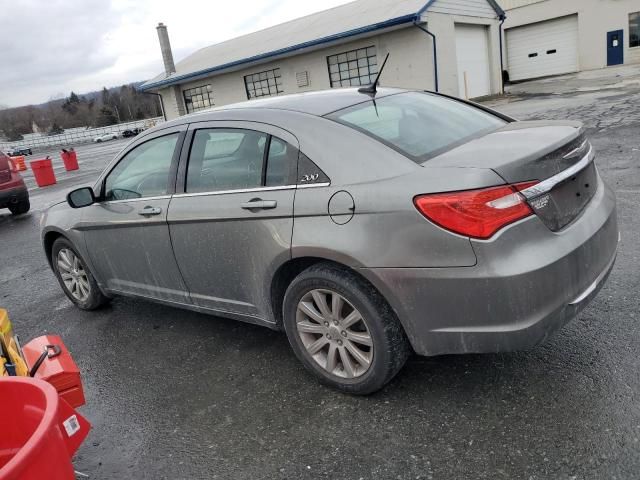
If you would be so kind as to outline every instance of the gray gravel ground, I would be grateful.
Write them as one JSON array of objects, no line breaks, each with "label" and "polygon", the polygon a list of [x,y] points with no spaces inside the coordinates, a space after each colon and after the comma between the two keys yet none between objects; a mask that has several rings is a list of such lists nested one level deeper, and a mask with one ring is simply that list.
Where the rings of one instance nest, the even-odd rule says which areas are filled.
[{"label": "gray gravel ground", "polygon": [[[43,257],[38,236],[40,210],[73,186],[88,183],[122,145],[123,141],[80,147],[81,172],[60,174],[60,186],[32,191],[34,211],[19,219],[0,212],[0,304],[8,308],[17,330],[26,339],[49,331],[61,334],[82,369],[88,404],[81,410],[94,425],[76,460],[77,469],[95,479],[463,479],[625,479],[640,478],[639,256],[640,215],[640,87],[632,81],[640,76],[626,73],[618,86],[614,71],[604,77],[607,88],[579,92],[580,77],[519,86],[517,91],[490,104],[519,118],[567,118],[585,120],[598,153],[597,163],[604,178],[617,189],[622,240],[617,264],[605,288],[581,315],[547,343],[527,353],[414,358],[385,390],[368,398],[349,397],[318,386],[295,359],[283,335],[261,328],[130,299],[116,299],[108,309],[93,313],[79,312],[63,295]],[[559,96],[546,94],[542,89],[561,92]],[[582,79],[592,89],[594,81]]]}]

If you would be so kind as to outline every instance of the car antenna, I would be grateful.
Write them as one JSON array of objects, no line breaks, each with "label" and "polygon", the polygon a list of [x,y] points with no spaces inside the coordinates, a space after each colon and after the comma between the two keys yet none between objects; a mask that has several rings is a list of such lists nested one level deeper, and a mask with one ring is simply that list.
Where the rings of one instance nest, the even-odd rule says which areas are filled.
[{"label": "car antenna", "polygon": [[358,92],[370,95],[375,97],[377,90],[377,86],[379,82],[382,73],[385,67],[387,61],[389,57],[389,53],[387,53],[382,65],[378,72],[378,73],[373,83],[369,85],[358,88]]}]

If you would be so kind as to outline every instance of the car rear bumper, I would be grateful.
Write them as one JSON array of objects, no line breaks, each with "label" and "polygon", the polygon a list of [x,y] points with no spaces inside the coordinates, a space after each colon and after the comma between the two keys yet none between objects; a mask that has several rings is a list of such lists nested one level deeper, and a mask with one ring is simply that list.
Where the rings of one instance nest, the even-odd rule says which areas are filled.
[{"label": "car rear bumper", "polygon": [[614,193],[598,178],[598,191],[581,216],[562,231],[553,233],[535,216],[511,226],[490,240],[472,242],[478,261],[476,266],[467,268],[397,269],[362,269],[362,273],[379,289],[397,313],[416,352],[423,355],[500,352],[528,349],[538,344],[577,315],[601,289],[614,265],[619,237]]},{"label": "car rear bumper", "polygon": [[21,186],[8,189],[2,189],[0,186],[0,208],[7,208],[9,205],[18,203],[29,198],[28,191],[24,184]]}]

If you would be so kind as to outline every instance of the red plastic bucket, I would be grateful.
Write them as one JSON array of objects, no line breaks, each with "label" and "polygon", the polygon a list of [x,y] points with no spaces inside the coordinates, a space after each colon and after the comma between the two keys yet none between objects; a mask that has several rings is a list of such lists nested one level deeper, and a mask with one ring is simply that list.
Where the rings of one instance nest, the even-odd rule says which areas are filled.
[{"label": "red plastic bucket", "polygon": [[50,159],[43,159],[39,160],[31,161],[30,163],[37,185],[40,187],[56,184],[56,179],[53,168],[52,163]]},{"label": "red plastic bucket", "polygon": [[89,423],[72,409],[64,400],[60,399],[54,387],[41,380],[25,377],[1,377],[0,382],[0,399],[2,426],[0,437],[0,480],[74,480],[75,476],[71,458],[87,435],[90,428]]},{"label": "red plastic bucket", "polygon": [[72,151],[61,151],[61,155],[66,171],[78,170],[79,168],[77,160],[77,155],[75,151],[71,150]]}]

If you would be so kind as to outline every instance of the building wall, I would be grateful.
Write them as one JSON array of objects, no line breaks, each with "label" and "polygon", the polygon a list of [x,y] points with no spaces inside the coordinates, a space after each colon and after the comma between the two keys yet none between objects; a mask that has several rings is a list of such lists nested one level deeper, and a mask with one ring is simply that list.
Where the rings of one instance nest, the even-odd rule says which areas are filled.
[{"label": "building wall", "polygon": [[[327,56],[364,47],[375,46],[377,50],[378,66],[380,66],[386,54],[390,52],[390,57],[381,78],[381,85],[431,90],[435,88],[431,39],[416,28],[405,28],[388,33],[348,42],[322,49],[256,65],[236,71],[199,79],[180,85],[181,91],[211,83],[213,92],[213,100],[216,106],[246,101],[247,97],[244,80],[245,75],[272,69],[280,68],[282,77],[284,94],[300,93],[331,88],[327,63]],[[307,71],[310,85],[304,87],[298,87],[295,73]],[[167,118],[175,118],[178,114],[177,109],[166,104]],[[159,92],[163,95],[170,93],[165,89]]]},{"label": "building wall", "polygon": [[[631,64],[640,63],[640,47],[629,48],[629,14],[640,11],[640,0],[546,0],[506,11],[507,17],[504,26],[505,30],[510,28],[574,14],[578,14],[579,46],[578,58],[579,70],[589,70],[607,67],[607,32],[621,29],[624,30],[624,64]],[[508,3],[503,0],[501,5]],[[509,46],[505,43],[505,49]]]},{"label": "building wall", "polygon": [[437,46],[440,92],[454,96],[459,96],[458,68],[456,54],[455,24],[479,24],[488,26],[490,68],[491,76],[491,89],[493,94],[501,93],[502,85],[500,63],[499,30],[499,24],[496,18],[488,19],[461,15],[452,15],[430,12],[426,16],[429,30],[437,36]]},{"label": "building wall", "polygon": [[[378,66],[389,52],[390,56],[381,78],[381,85],[415,89],[436,90],[433,67],[433,47],[431,38],[418,28],[411,26],[378,35],[342,43],[322,49],[256,65],[236,71],[198,79],[179,85],[180,93],[175,99],[172,91],[166,88],[159,91],[163,96],[168,120],[180,115],[180,106],[184,104],[181,92],[187,89],[212,84],[213,102],[218,106],[247,100],[244,79],[246,75],[280,67],[285,95],[331,88],[327,64],[327,56],[355,49],[372,46],[377,48]],[[458,96],[457,64],[455,51],[455,23],[486,24],[489,28],[492,69],[492,89],[495,94],[501,90],[498,39],[498,23],[494,12],[491,18],[433,13],[428,13],[428,28],[438,35],[438,50],[440,77],[439,82],[440,92]],[[296,72],[308,71],[309,87],[297,87]]]}]

